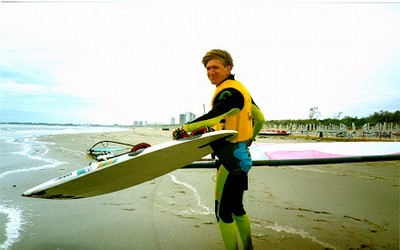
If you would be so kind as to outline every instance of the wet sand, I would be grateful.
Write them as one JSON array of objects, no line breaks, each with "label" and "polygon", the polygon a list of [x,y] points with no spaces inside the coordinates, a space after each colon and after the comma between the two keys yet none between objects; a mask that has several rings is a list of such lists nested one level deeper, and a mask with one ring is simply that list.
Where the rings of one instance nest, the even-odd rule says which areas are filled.
[{"label": "wet sand", "polygon": [[[298,166],[264,167],[254,167],[249,174],[249,191],[245,194],[244,203],[252,223],[253,244],[256,249],[399,249],[399,183],[400,161]],[[21,197],[16,201],[26,207],[29,215],[24,226],[21,239],[13,245],[12,249],[224,249],[214,214],[213,188],[216,169],[181,169],[134,187],[114,193],[85,199],[68,201],[45,200]],[[171,139],[171,131],[148,129],[136,129],[131,131],[110,133],[48,136],[39,139],[51,143],[46,157],[66,162],[53,169],[22,173],[8,180],[11,193],[17,197],[24,191],[40,183],[87,165],[90,161],[84,151],[97,141],[104,140],[113,140],[131,143],[147,142],[154,145]],[[260,138],[258,142],[291,143],[308,141],[287,137]]]}]

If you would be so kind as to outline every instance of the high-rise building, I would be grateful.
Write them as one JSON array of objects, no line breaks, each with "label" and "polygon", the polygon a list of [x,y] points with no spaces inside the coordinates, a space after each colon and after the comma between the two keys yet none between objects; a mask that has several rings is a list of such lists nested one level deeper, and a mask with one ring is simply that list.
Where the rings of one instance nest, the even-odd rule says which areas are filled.
[{"label": "high-rise building", "polygon": [[194,114],[190,112],[186,112],[185,114],[180,114],[179,117],[179,124],[183,124],[193,120],[195,119],[195,115]]}]

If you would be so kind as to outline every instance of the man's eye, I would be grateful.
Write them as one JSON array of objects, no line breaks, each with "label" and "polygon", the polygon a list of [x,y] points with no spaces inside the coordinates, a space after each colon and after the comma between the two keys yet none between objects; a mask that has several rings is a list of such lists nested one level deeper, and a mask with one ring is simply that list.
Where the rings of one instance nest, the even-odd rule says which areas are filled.
[{"label": "man's eye", "polygon": [[205,68],[209,71],[210,70],[217,70],[221,68],[217,66],[212,66],[211,67],[207,67]]}]

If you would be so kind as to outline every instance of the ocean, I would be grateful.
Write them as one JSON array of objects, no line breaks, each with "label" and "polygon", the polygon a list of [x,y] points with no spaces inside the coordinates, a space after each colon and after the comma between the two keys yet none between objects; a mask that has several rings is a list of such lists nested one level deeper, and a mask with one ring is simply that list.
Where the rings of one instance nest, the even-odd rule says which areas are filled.
[{"label": "ocean", "polygon": [[0,221],[0,249],[6,249],[11,248],[14,243],[18,242],[25,225],[29,224],[29,208],[25,207],[24,202],[20,202],[22,198],[17,187],[16,181],[23,175],[28,177],[30,172],[41,171],[45,169],[56,167],[64,163],[56,159],[52,159],[47,157],[49,143],[36,141],[38,137],[47,135],[66,134],[95,133],[121,131],[127,130],[125,128],[115,127],[89,126],[32,125],[18,124],[0,124]]}]

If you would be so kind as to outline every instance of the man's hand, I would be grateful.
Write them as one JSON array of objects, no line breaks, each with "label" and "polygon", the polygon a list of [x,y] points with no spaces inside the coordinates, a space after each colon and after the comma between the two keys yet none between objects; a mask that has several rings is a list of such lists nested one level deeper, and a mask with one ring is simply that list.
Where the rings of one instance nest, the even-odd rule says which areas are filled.
[{"label": "man's hand", "polygon": [[172,136],[173,134],[173,139],[176,140],[189,137],[188,133],[182,128],[184,127],[179,127],[173,131]]}]

